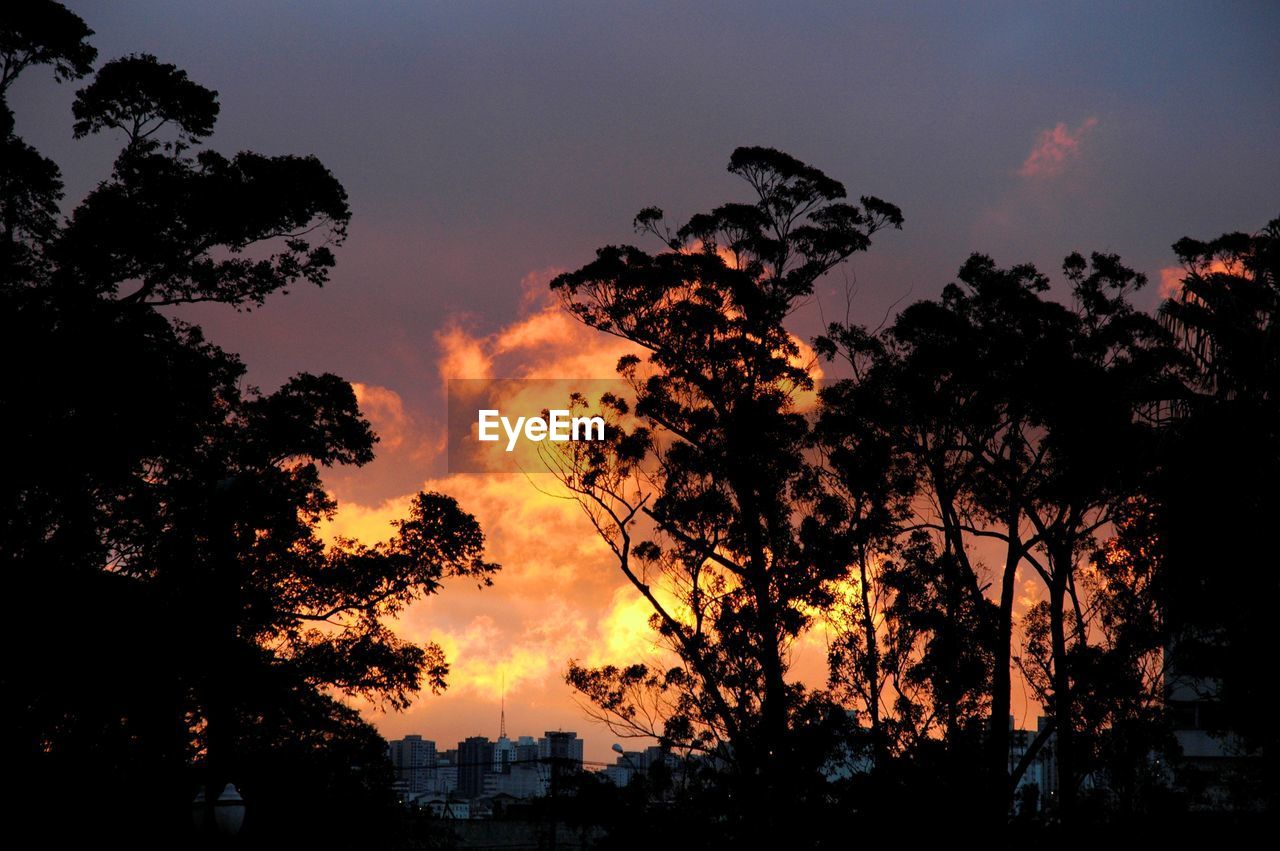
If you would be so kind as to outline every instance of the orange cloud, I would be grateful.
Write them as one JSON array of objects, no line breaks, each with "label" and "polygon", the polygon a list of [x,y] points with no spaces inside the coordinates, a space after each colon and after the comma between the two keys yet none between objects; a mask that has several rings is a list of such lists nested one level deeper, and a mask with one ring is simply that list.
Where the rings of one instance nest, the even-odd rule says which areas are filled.
[{"label": "orange cloud", "polygon": [[455,321],[436,335],[436,340],[441,352],[439,364],[439,370],[442,376],[450,378],[471,378],[480,379],[493,377],[491,360],[484,351],[483,341],[473,337]]},{"label": "orange cloud", "polygon": [[[412,604],[393,626],[406,641],[440,643],[450,662],[449,690],[439,697],[424,697],[403,713],[385,715],[368,706],[360,706],[387,737],[419,732],[447,747],[469,735],[496,735],[498,704],[505,681],[508,728],[513,733],[537,735],[564,725],[587,737],[587,758],[608,759],[611,738],[604,728],[590,725],[563,677],[570,659],[589,665],[668,659],[648,624],[651,608],[624,577],[579,504],[550,476],[527,477],[519,474],[425,474],[418,489],[448,493],[477,518],[486,533],[489,557],[503,566],[491,589],[451,582],[437,595]],[[624,340],[592,330],[568,315],[546,285],[557,270],[547,268],[525,276],[522,315],[506,326],[482,333],[456,321],[438,335],[438,379],[467,378],[573,379],[614,377],[619,357],[633,350]],[[380,447],[394,458],[416,442],[438,443],[441,429],[408,413],[400,396],[390,388],[361,384],[355,387],[362,409],[384,439]],[[371,542],[385,539],[393,532],[391,521],[405,515],[412,493],[367,502],[344,498],[339,480],[339,510],[325,532]],[[819,684],[825,677],[822,638],[806,647],[804,668]],[[817,372],[817,359],[808,345],[799,340],[799,361]],[[679,613],[674,595],[660,581],[651,584],[666,604]],[[362,473],[390,477],[374,465]],[[504,400],[519,410],[520,398]],[[813,403],[808,397],[796,401],[803,407]]]},{"label": "orange cloud", "polygon": [[[1189,273],[1187,268],[1182,266],[1172,266],[1159,269],[1159,295],[1165,299],[1176,298],[1180,296],[1183,290],[1183,280]],[[1197,270],[1202,276],[1216,273],[1225,274],[1238,274],[1238,267],[1216,258],[1206,266]]]},{"label": "orange cloud", "polygon": [[569,270],[559,267],[552,266],[529,272],[522,277],[520,282],[522,295],[521,300],[521,307],[525,312],[540,309],[552,301],[549,282],[561,273]]},{"label": "orange cloud", "polygon": [[1033,178],[1044,178],[1056,176],[1062,172],[1068,163],[1079,156],[1082,141],[1084,137],[1098,122],[1097,117],[1088,117],[1073,131],[1069,129],[1065,122],[1060,122],[1055,126],[1040,133],[1034,146],[1018,171],[1019,176]]},{"label": "orange cloud", "polygon": [[437,373],[442,380],[462,378],[611,378],[615,376],[617,359],[635,348],[619,338],[590,329],[566,313],[544,283],[554,274],[552,269],[526,276],[524,280],[526,314],[510,325],[488,334],[473,334],[456,322],[436,338],[441,353]]},{"label": "orange cloud", "polygon": [[1178,265],[1173,267],[1166,267],[1159,270],[1159,295],[1165,299],[1174,297],[1182,290],[1182,278],[1186,275],[1186,270]]},{"label": "orange cloud", "polygon": [[[404,713],[382,714],[374,707],[358,704],[389,738],[416,731],[448,747],[468,735],[496,733],[498,702],[505,681],[508,724],[512,733],[539,735],[547,729],[574,728],[588,738],[588,758],[605,759],[611,739],[601,728],[590,728],[563,677],[571,657],[588,664],[631,661],[654,650],[646,615],[580,506],[561,490],[553,477],[539,476],[536,484],[519,474],[427,476],[416,489],[448,493],[477,518],[485,532],[489,557],[503,566],[491,589],[450,582],[440,594],[414,603],[393,626],[406,641],[440,643],[450,662],[449,690],[440,697],[423,697]],[[555,270],[543,270],[524,277],[524,312],[515,322],[490,333],[475,333],[458,320],[437,335],[439,378],[607,378],[613,376],[618,358],[629,349],[623,340],[591,330],[565,313],[546,287]],[[362,409],[383,439],[380,448],[392,455],[418,440],[436,444],[444,430],[409,416],[399,395],[387,388],[362,384],[355,387]],[[391,521],[405,515],[412,493],[373,502],[345,499],[339,478],[339,510],[325,532],[371,542],[385,539],[393,532]],[[364,472],[382,476],[375,464]]]},{"label": "orange cloud", "polygon": [[410,430],[410,424],[401,397],[395,391],[382,387],[353,381],[352,385],[361,413],[369,420],[380,440],[379,450],[396,450],[402,446]]},{"label": "orange cloud", "polygon": [[362,415],[368,420],[379,441],[375,448],[376,457],[372,464],[361,469],[334,470],[327,474],[327,480],[332,485],[363,483],[366,487],[377,483],[384,472],[393,471],[429,470],[436,460],[443,458],[447,446],[445,428],[430,419],[425,421],[407,409],[401,395],[388,387],[353,381],[352,386]]}]

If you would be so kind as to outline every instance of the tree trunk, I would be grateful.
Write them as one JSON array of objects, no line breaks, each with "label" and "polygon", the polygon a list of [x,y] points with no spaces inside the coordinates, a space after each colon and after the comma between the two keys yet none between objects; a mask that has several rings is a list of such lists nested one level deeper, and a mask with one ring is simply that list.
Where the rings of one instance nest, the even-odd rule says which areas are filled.
[{"label": "tree trunk", "polygon": [[1059,549],[1050,552],[1050,566],[1052,581],[1050,588],[1050,620],[1053,666],[1054,713],[1057,725],[1057,742],[1055,750],[1060,808],[1063,819],[1069,819],[1075,809],[1076,781],[1074,760],[1073,703],[1067,659],[1065,620],[1066,581],[1071,568],[1069,551],[1065,554]]},{"label": "tree trunk", "polygon": [[758,748],[753,768],[760,775],[754,779],[752,794],[760,796],[760,800],[753,803],[749,817],[758,827],[767,845],[781,837],[782,828],[777,813],[789,811],[784,798],[795,789],[788,775],[787,738],[786,684],[779,640],[781,632],[774,605],[769,567],[765,546],[764,519],[760,516],[754,484],[743,474],[731,480],[738,497],[740,510],[747,527],[748,564],[749,570],[748,584],[753,594],[757,617],[755,638],[760,649],[763,686],[761,701],[761,723],[755,744]]},{"label": "tree trunk", "polygon": [[1016,520],[1007,524],[1009,539],[1001,585],[997,631],[994,637],[991,705],[987,744],[988,759],[987,766],[990,783],[991,814],[1001,824],[1007,819],[1011,797],[1008,766],[1010,745],[1009,719],[1011,704],[1011,679],[1013,607],[1016,590],[1016,574],[1022,555],[1020,545],[1016,543],[1017,527]]},{"label": "tree trunk", "polygon": [[866,566],[866,556],[863,552],[859,558],[862,604],[863,627],[866,643],[865,663],[863,676],[866,678],[868,711],[870,718],[873,761],[876,768],[883,767],[885,760],[885,750],[878,701],[878,693],[879,653],[874,618],[869,597],[869,581]]}]

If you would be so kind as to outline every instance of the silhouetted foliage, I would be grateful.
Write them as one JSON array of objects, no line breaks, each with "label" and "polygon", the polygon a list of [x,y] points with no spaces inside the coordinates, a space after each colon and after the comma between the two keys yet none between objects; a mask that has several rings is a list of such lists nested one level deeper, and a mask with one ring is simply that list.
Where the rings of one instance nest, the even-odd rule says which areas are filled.
[{"label": "silhouetted foliage", "polygon": [[1178,680],[1200,695],[1199,726],[1224,736],[1227,747],[1242,755],[1260,754],[1262,772],[1242,789],[1239,804],[1275,806],[1280,783],[1276,726],[1270,712],[1270,670],[1278,650],[1273,601],[1280,592],[1270,533],[1280,509],[1275,483],[1280,475],[1280,230],[1279,218],[1255,234],[1229,233],[1207,242],[1185,238],[1173,245],[1186,270],[1180,290],[1162,304],[1161,314],[1186,356],[1185,393],[1174,402],[1166,422],[1167,452],[1157,478],[1158,531],[1167,568],[1165,618],[1172,638],[1171,666]]},{"label": "silhouetted foliage", "polygon": [[33,65],[49,65],[58,81],[82,78],[90,72],[98,51],[86,41],[93,33],[77,15],[52,0],[31,0],[6,11],[4,28],[0,33],[0,57],[4,58],[0,78],[0,97],[4,96],[10,84],[27,68]]},{"label": "silhouetted foliage", "polygon": [[[1069,798],[1084,773],[1075,768],[1075,730],[1090,726],[1079,717],[1074,685],[1093,675],[1071,670],[1072,647],[1088,656],[1090,604],[1076,581],[1099,533],[1143,477],[1151,428],[1138,415],[1165,390],[1169,348],[1154,319],[1134,310],[1126,298],[1144,279],[1110,255],[1074,255],[1062,267],[1073,295],[1071,307],[1048,298],[1049,280],[1029,264],[1001,270],[986,256],[973,255],[940,298],[910,305],[879,335],[857,326],[834,325],[817,348],[848,363],[855,376],[824,390],[819,436],[846,504],[876,505],[865,495],[881,491],[891,512],[873,555],[881,561],[858,588],[864,617],[845,620],[854,629],[833,649],[833,680],[856,686],[858,704],[869,718],[872,737],[900,753],[914,741],[933,751],[938,747],[923,737],[937,731],[951,756],[951,800],[974,793],[973,775],[988,777],[992,812],[1004,820],[1019,772],[1010,773],[1007,725],[1018,569],[1030,567],[1043,578],[1049,597],[1027,616],[1028,651],[1020,662],[1055,724],[1061,787]],[[971,559],[970,547],[981,539],[1003,548],[997,594],[987,597],[987,568]],[[974,761],[986,743],[985,769]]]},{"label": "silhouetted foliage", "polygon": [[190,142],[206,138],[212,133],[219,110],[216,93],[191,81],[185,72],[171,64],[161,63],[152,54],[130,56],[108,62],[99,70],[90,84],[78,92],[72,107],[75,138],[81,138],[108,128],[122,130],[128,138],[131,149],[144,144],[146,140],[167,125],[176,127],[179,138]]},{"label": "silhouetted foliage", "polygon": [[663,673],[643,665],[589,670],[573,666],[568,679],[628,733],[655,733],[677,748],[708,754],[727,771],[720,779],[742,802],[728,814],[766,831],[782,830],[779,815],[820,789],[825,747],[810,751],[799,731],[824,698],[786,681],[786,648],[830,599],[832,582],[847,575],[847,562],[816,561],[807,548],[795,503],[811,467],[804,454],[810,427],[797,405],[797,396],[814,388],[807,366],[783,322],[823,274],[870,244],[872,234],[903,221],[896,207],[871,197],[849,204],[842,184],[786,154],[767,148],[738,148],[728,170],[749,184],[755,197],[748,203],[726,203],[672,230],[656,207],[640,211],[634,226],[664,247],[657,255],[629,245],[601,247],[594,262],[551,282],[569,311],[589,326],[620,336],[644,355],[623,358],[617,367],[636,393],[634,428],[623,423],[632,412],[622,400],[604,399],[613,440],[556,459],[561,479],[577,493],[627,578],[654,608],[654,624],[682,664]]},{"label": "silhouetted foliage", "polygon": [[[497,566],[483,559],[484,538],[475,520],[442,493],[419,494],[389,540],[373,544],[321,538],[321,525],[337,508],[320,479],[320,467],[370,462],[376,440],[349,384],[335,375],[297,374],[271,393],[247,385],[241,361],[205,340],[200,329],[156,308],[201,301],[251,307],[299,282],[325,283],[350,215],[341,184],[313,157],[220,154],[198,147],[214,131],[217,95],[151,55],[107,62],[75,99],[75,134],[123,131],[126,141],[110,175],[63,219],[58,168],[4,127],[0,245],[0,357],[15,368],[0,397],[3,437],[10,458],[0,490],[0,553],[8,598],[20,607],[5,623],[3,754],[38,815],[74,798],[95,834],[168,835],[191,833],[191,796],[234,780],[249,798],[249,834],[317,835],[322,824],[303,819],[341,800],[337,820],[323,823],[326,837],[355,832],[365,820],[393,823],[385,744],[359,715],[333,698],[342,692],[401,708],[423,687],[444,688],[448,667],[440,648],[399,639],[383,621],[454,576],[488,584]],[[4,90],[23,69],[49,64],[61,80],[86,75],[95,57],[83,21],[57,4],[32,2],[5,12],[0,34]]]}]

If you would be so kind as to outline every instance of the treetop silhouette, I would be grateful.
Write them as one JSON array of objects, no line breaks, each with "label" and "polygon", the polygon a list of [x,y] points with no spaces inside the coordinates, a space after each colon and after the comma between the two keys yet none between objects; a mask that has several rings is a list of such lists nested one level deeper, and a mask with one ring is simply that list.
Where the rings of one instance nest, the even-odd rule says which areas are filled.
[{"label": "treetop silhouette", "polygon": [[[30,802],[39,813],[64,798],[50,792],[70,776],[98,778],[137,806],[130,813],[88,798],[96,827],[110,832],[121,818],[158,836],[182,835],[197,785],[213,800],[228,781],[237,783],[256,809],[259,835],[311,833],[305,814],[340,789],[346,820],[336,830],[365,832],[393,807],[384,751],[373,729],[336,698],[343,693],[402,708],[424,687],[444,689],[449,665],[438,645],[407,642],[392,631],[386,619],[455,578],[487,585],[498,566],[484,557],[484,535],[474,518],[443,493],[419,493],[386,541],[326,540],[322,528],[337,506],[320,479],[320,467],[369,463],[377,440],[348,382],[332,374],[297,374],[271,393],[248,385],[244,363],[206,340],[199,328],[158,309],[206,301],[248,309],[299,283],[326,284],[351,215],[343,185],[313,156],[224,155],[205,147],[218,115],[217,94],[152,55],[138,54],[105,63],[75,97],[74,134],[120,132],[123,145],[110,174],[63,218],[59,169],[5,126],[0,147],[0,357],[17,368],[0,398],[3,438],[11,459],[0,487],[0,557],[14,597],[32,605],[6,624],[10,663],[0,675],[5,694],[26,695],[3,709],[5,763],[22,773]],[[56,3],[32,2],[6,14],[0,28],[1,94],[22,71],[48,65],[60,80],[86,76],[96,56],[83,21]]]}]

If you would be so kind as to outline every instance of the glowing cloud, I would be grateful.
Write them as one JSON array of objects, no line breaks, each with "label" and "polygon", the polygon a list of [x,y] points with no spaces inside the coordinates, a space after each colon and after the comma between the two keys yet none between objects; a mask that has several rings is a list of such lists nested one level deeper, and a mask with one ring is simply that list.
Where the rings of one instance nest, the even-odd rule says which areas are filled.
[{"label": "glowing cloud", "polygon": [[[535,484],[523,475],[433,475],[425,463],[419,490],[447,492],[478,519],[485,532],[489,557],[503,565],[493,587],[482,590],[457,582],[447,584],[442,593],[413,604],[394,625],[399,636],[417,643],[436,642],[445,650],[451,666],[447,693],[420,700],[404,714],[384,715],[362,704],[369,717],[390,737],[417,731],[448,746],[468,735],[495,733],[498,699],[505,680],[508,714],[514,732],[535,734],[567,724],[581,730],[582,713],[562,678],[572,657],[588,664],[633,660],[653,647],[646,616],[580,506],[560,491],[554,478],[540,476]],[[556,270],[547,269],[525,276],[522,316],[491,333],[477,333],[458,320],[437,335],[439,379],[464,378],[607,378],[614,375],[618,357],[630,350],[623,340],[593,331],[566,314],[546,286]],[[383,439],[378,448],[394,459],[404,458],[404,448],[419,444],[437,446],[444,432],[438,423],[413,418],[395,390],[361,383],[355,389],[363,412]],[[338,480],[339,511],[325,532],[373,543],[392,534],[391,521],[406,514],[411,493],[369,504],[343,497],[342,480]],[[597,759],[609,751],[605,733],[585,731]]]},{"label": "glowing cloud", "polygon": [[456,320],[436,335],[436,341],[441,351],[439,370],[442,376],[453,378],[473,378],[480,379],[492,377],[492,363],[485,351],[483,340],[471,336]]},{"label": "glowing cloud", "polygon": [[[1178,298],[1183,292],[1183,280],[1189,273],[1188,269],[1182,266],[1171,266],[1160,269],[1158,274],[1159,284],[1159,294],[1163,299]],[[1201,275],[1220,274],[1239,274],[1239,268],[1222,260],[1214,260],[1206,266],[1196,268]]]},{"label": "glowing cloud", "polygon": [[[399,636],[416,643],[437,642],[451,663],[448,692],[439,697],[424,697],[404,713],[381,715],[373,707],[363,707],[387,737],[417,731],[448,746],[468,735],[495,733],[499,697],[505,681],[508,723],[514,732],[536,734],[566,723],[588,738],[588,757],[607,758],[609,740],[602,728],[588,728],[571,689],[562,681],[570,658],[586,665],[662,660],[665,655],[648,624],[651,609],[618,571],[615,560],[580,507],[551,476],[442,474],[425,465],[419,489],[448,493],[477,518],[485,532],[489,557],[503,566],[492,588],[480,590],[459,582],[448,583],[441,593],[412,605],[394,625]],[[546,268],[523,278],[522,314],[508,325],[482,333],[457,320],[437,335],[439,380],[474,378],[565,379],[614,377],[619,357],[634,350],[626,341],[592,330],[568,315],[546,284],[558,270]],[[379,448],[400,463],[408,446],[440,443],[439,424],[414,417],[394,390],[362,383],[355,388],[364,413],[384,439]],[[326,532],[372,543],[392,534],[391,521],[406,514],[411,493],[367,505],[344,498],[338,485],[339,510]],[[824,639],[816,637],[805,656],[804,677],[823,682]],[[822,377],[813,348],[799,340],[796,361]],[[801,394],[796,401],[801,410],[813,405],[813,394]],[[659,582],[654,587],[667,605],[676,602]],[[514,395],[503,403],[520,410],[522,400]]]},{"label": "glowing cloud", "polygon": [[1046,178],[1056,176],[1064,170],[1068,163],[1079,156],[1083,138],[1098,122],[1097,117],[1089,117],[1074,130],[1070,130],[1065,122],[1060,122],[1054,127],[1041,132],[1032,150],[1023,163],[1018,172],[1019,176],[1030,178]]},{"label": "glowing cloud", "polygon": [[356,382],[352,386],[361,411],[374,426],[383,449],[393,449],[402,446],[408,429],[408,421],[401,397],[394,391],[384,387]]}]

